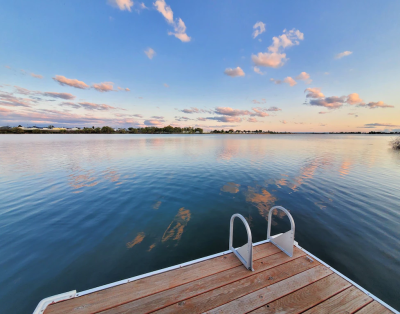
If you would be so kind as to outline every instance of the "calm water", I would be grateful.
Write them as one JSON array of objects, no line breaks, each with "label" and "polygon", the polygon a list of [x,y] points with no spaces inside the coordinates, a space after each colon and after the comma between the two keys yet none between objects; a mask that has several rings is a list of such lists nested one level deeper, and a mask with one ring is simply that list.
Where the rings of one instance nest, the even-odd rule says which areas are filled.
[{"label": "calm water", "polygon": [[[340,135],[0,135],[0,313],[31,313],[41,298],[75,289],[80,291],[219,252],[228,249],[229,217],[238,211],[250,221],[254,242],[266,239],[268,209],[274,205],[282,205],[291,211],[296,224],[296,240],[304,247],[394,307],[400,308],[400,154],[388,149],[389,136]],[[285,228],[284,220],[277,217],[275,231]],[[238,232],[236,241],[243,235]]]}]

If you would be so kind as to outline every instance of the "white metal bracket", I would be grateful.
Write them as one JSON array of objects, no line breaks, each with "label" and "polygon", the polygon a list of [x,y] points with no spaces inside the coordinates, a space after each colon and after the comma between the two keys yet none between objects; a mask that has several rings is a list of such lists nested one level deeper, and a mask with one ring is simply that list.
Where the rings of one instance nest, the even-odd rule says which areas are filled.
[{"label": "white metal bracket", "polygon": [[[295,224],[293,219],[291,215],[288,210],[281,206],[275,206],[270,209],[268,217],[268,221],[267,240],[269,239],[271,243],[272,243],[280,249],[289,256],[292,257],[293,255],[294,246]],[[290,221],[291,226],[291,230],[284,233],[273,236],[271,236],[271,232],[272,214],[275,209],[284,211],[288,217]]]},{"label": "white metal bracket", "polygon": [[40,301],[33,313],[34,314],[42,314],[46,309],[48,305],[58,302],[73,298],[76,294],[77,293],[76,290],[74,290],[72,291],[48,297]]},{"label": "white metal bracket", "polygon": [[[245,266],[248,270],[254,271],[253,266],[253,249],[252,236],[250,228],[246,220],[242,215],[238,214],[234,214],[231,218],[230,223],[229,250],[231,250]],[[240,218],[244,225],[246,229],[248,238],[248,242],[242,246],[236,249],[233,246],[233,226],[234,220],[236,217]]]}]

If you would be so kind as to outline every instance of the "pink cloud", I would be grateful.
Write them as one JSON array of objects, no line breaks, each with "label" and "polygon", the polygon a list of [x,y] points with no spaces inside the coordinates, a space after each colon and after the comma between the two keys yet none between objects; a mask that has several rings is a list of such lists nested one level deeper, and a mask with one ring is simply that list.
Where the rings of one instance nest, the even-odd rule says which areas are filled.
[{"label": "pink cloud", "polygon": [[304,91],[307,92],[306,97],[309,98],[321,98],[325,97],[323,93],[322,93],[320,88],[308,88]]},{"label": "pink cloud", "polygon": [[349,95],[348,96],[348,97],[346,101],[347,103],[351,105],[355,105],[358,104],[363,103],[363,101],[359,96],[357,93],[353,93]]},{"label": "pink cloud", "polygon": [[377,102],[370,102],[366,104],[361,104],[358,106],[365,107],[366,107],[370,109],[383,108],[394,108],[394,106],[385,104],[383,101],[379,101]]},{"label": "pink cloud", "polygon": [[336,109],[342,107],[346,100],[346,97],[344,96],[339,97],[337,96],[332,96],[330,97],[315,99],[310,100],[309,104],[315,106],[321,106],[325,107],[329,109]]},{"label": "pink cloud", "polygon": [[[264,111],[268,111],[268,109],[265,109],[260,107],[256,107],[251,109],[256,113],[252,113],[249,115],[254,116],[264,117],[269,116],[269,114]],[[247,120],[250,122],[252,121]]]},{"label": "pink cloud", "polygon": [[131,0],[108,0],[108,4],[115,7],[119,8],[121,11],[126,10],[130,11],[131,13],[131,8],[134,4],[135,3]]},{"label": "pink cloud", "polygon": [[95,83],[93,84],[93,88],[100,92],[106,92],[113,91],[113,82],[104,82],[100,83]]},{"label": "pink cloud", "polygon": [[35,78],[42,79],[43,79],[43,76],[38,74],[32,73],[30,73],[31,76]]},{"label": "pink cloud", "polygon": [[33,100],[28,98],[24,98],[16,97],[9,93],[0,93],[0,105],[14,107],[30,107],[34,101]]},{"label": "pink cloud", "polygon": [[76,79],[69,79],[65,77],[60,75],[56,75],[53,79],[53,80],[57,81],[60,85],[65,86],[65,85],[81,89],[86,89],[90,88],[90,86],[83,82]]},{"label": "pink cloud", "polygon": [[253,123],[258,122],[258,120],[256,118],[252,117],[251,117],[247,119],[247,121]]},{"label": "pink cloud", "polygon": [[183,112],[187,114],[200,113],[212,113],[212,111],[210,110],[203,109],[199,109],[195,107],[191,107],[190,109],[184,109],[179,111]]},{"label": "pink cloud", "polygon": [[239,117],[235,116],[219,116],[217,117],[209,117],[206,119],[211,120],[215,120],[219,122],[226,122],[224,123],[231,122],[240,122],[243,120]]},{"label": "pink cloud", "polygon": [[42,92],[41,95],[54,98],[58,98],[67,100],[71,100],[76,98],[77,97],[69,93],[65,93],[49,92]]},{"label": "pink cloud", "polygon": [[89,110],[112,110],[121,109],[119,108],[114,107],[104,104],[98,104],[87,102],[80,102],[79,105],[83,108]]},{"label": "pink cloud", "polygon": [[308,84],[310,84],[312,81],[309,74],[305,72],[302,72],[297,76],[294,78],[298,80],[302,80],[304,81]]},{"label": "pink cloud", "polygon": [[152,120],[145,120],[144,123],[145,125],[150,126],[159,126],[163,124],[163,122],[164,122],[166,121]]},{"label": "pink cloud", "polygon": [[215,113],[218,114],[232,116],[249,115],[251,114],[251,112],[247,110],[243,110],[233,109],[229,107],[218,107],[215,109]]},{"label": "pink cloud", "polygon": [[297,82],[291,77],[287,77],[282,81],[290,85],[291,87],[297,84]]},{"label": "pink cloud", "polygon": [[273,37],[272,41],[273,41],[272,45],[268,47],[268,52],[264,53],[260,52],[256,55],[252,55],[252,60],[256,66],[261,66],[277,68],[283,66],[287,60],[285,52],[283,54],[283,50],[291,46],[299,45],[299,41],[304,39],[304,34],[299,31],[300,30],[293,29],[289,31],[285,29],[283,32],[283,34],[277,37]]},{"label": "pink cloud", "polygon": [[342,52],[336,55],[335,58],[335,59],[339,59],[343,57],[351,55],[353,52],[349,51],[346,51]]}]

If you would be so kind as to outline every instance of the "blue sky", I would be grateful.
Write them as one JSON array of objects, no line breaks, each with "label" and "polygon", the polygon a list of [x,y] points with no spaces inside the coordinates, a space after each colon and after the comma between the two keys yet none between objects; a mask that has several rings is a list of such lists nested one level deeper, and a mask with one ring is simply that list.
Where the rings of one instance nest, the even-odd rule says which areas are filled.
[{"label": "blue sky", "polygon": [[1,12],[0,51],[0,125],[27,125],[90,126],[94,125],[129,126],[199,126],[208,129],[221,128],[274,130],[279,131],[359,131],[400,129],[400,114],[398,93],[400,62],[400,3],[396,1],[336,1],[332,2],[298,1],[289,2],[275,1],[150,1],[138,2],[130,0],[72,1],[15,1],[3,3]]}]

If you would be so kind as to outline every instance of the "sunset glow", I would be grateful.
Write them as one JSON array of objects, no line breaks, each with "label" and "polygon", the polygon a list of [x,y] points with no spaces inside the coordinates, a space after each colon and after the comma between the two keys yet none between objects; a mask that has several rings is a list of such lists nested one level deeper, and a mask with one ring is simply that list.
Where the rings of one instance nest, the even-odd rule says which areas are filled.
[{"label": "sunset glow", "polygon": [[128,0],[54,2],[44,6],[37,2],[15,1],[2,4],[2,15],[0,85],[0,126],[30,126],[87,127],[107,125],[116,128],[120,127],[171,126],[202,128],[206,131],[217,129],[286,131],[291,132],[339,132],[400,131],[399,77],[400,27],[399,22],[400,2],[371,2],[360,10],[360,3],[294,2],[289,6],[276,2],[237,2],[233,5],[225,2],[205,1],[196,3],[162,0],[139,2]]}]

